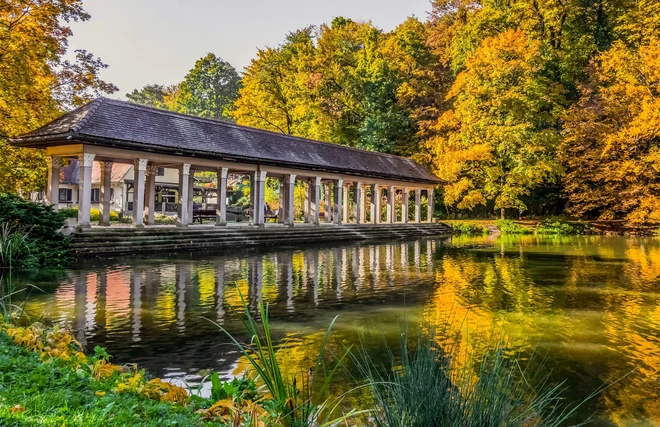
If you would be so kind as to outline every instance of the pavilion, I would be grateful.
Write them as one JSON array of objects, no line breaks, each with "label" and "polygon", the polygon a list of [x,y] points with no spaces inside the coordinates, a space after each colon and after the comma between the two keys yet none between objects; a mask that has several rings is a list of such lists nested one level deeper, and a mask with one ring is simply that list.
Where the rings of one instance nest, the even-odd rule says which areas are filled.
[{"label": "pavilion", "polygon": [[[294,185],[298,182],[305,182],[304,222],[319,225],[322,207],[324,221],[340,224],[349,220],[354,224],[405,223],[410,222],[410,195],[414,192],[414,223],[431,222],[433,215],[433,187],[442,182],[419,164],[410,159],[241,126],[225,121],[195,117],[106,98],[98,98],[58,118],[35,131],[11,140],[15,146],[45,149],[48,156],[48,187],[46,193],[47,202],[57,204],[62,163],[64,159],[78,158],[80,195],[78,225],[82,228],[90,227],[92,164],[98,162],[101,172],[100,197],[101,225],[109,225],[111,172],[113,163],[134,164],[134,182],[132,224],[138,228],[154,223],[155,171],[159,168],[178,169],[180,198],[178,213],[178,226],[191,225],[193,212],[192,193],[194,171],[217,172],[218,199],[215,225],[226,225],[227,212],[226,199],[227,177],[230,172],[250,175],[250,197],[254,212],[251,223],[262,227],[265,222],[265,177],[280,179],[282,222],[294,226]],[[424,192],[428,203],[426,219],[421,218],[421,201]],[[387,207],[385,216],[380,214],[384,194]],[[397,209],[397,193],[401,194],[401,209]],[[349,213],[349,194],[352,208]]]}]

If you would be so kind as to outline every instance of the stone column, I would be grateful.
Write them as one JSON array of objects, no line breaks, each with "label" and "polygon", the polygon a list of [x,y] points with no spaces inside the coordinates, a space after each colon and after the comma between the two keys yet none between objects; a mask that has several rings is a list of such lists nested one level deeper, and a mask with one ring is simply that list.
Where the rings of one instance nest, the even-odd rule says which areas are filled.
[{"label": "stone column", "polygon": [[253,176],[255,185],[254,186],[255,191],[254,200],[255,203],[253,217],[254,215],[253,224],[260,227],[264,227],[265,193],[264,195],[265,187],[265,183],[267,171],[258,171],[254,172]]},{"label": "stone column", "polygon": [[362,186],[360,198],[361,198],[360,207],[360,218],[359,216],[360,223],[366,223],[366,187]]},{"label": "stone column", "polygon": [[145,181],[146,171],[148,163],[148,159],[135,159],[133,162],[134,166],[133,211],[133,227],[140,228],[144,226],[144,211],[145,189]]},{"label": "stone column", "polygon": [[309,208],[310,222],[315,225],[319,225],[320,201],[321,177],[314,177],[309,182],[310,191],[309,202],[310,200]]},{"label": "stone column", "polygon": [[344,185],[343,179],[338,179],[334,181],[334,208],[335,214],[334,218],[337,225],[341,225],[343,220],[343,213],[347,210],[344,207],[344,203],[347,207],[349,201],[343,198],[346,191],[346,187]]},{"label": "stone column", "polygon": [[287,203],[285,178],[279,178],[280,185],[279,190],[279,201],[278,222],[286,225],[286,207]]},{"label": "stone column", "polygon": [[217,183],[216,181],[217,188],[217,197],[216,220],[216,226],[223,226],[227,224],[226,219],[226,204],[227,184],[228,168],[217,168]]},{"label": "stone column", "polygon": [[360,224],[362,219],[362,194],[363,196],[362,186],[361,182],[354,182],[354,220],[356,224]]},{"label": "stone column", "polygon": [[415,189],[415,222],[420,224],[421,220],[421,189]]},{"label": "stone column", "polygon": [[434,210],[434,199],[433,190],[432,188],[428,190],[427,191],[428,205],[427,214],[427,218],[428,222],[432,222],[433,218]]},{"label": "stone column", "polygon": [[62,160],[60,157],[52,156],[47,158],[48,170],[48,178],[46,195],[48,204],[55,205],[52,207],[56,210],[58,209],[59,197],[60,171],[62,164]]},{"label": "stone column", "polygon": [[409,212],[408,214],[409,200],[409,189],[408,187],[404,187],[402,191],[402,223],[406,224],[407,223],[409,222],[408,218]]},{"label": "stone column", "polygon": [[113,163],[111,162],[104,162],[99,162],[100,170],[100,198],[99,208],[101,216],[99,225],[106,226],[110,226],[110,213],[111,191],[111,178]]},{"label": "stone column", "polygon": [[343,190],[343,195],[342,199],[343,205],[343,213],[342,217],[344,222],[349,222],[349,184],[345,184],[347,185],[342,186]]},{"label": "stone column", "polygon": [[395,197],[396,191],[394,186],[389,186],[388,190],[387,209],[387,222],[391,223],[395,223],[396,221]]},{"label": "stone column", "polygon": [[331,203],[330,188],[330,183],[325,183],[324,186],[324,219],[326,223],[330,223],[332,220],[332,211],[330,201]]},{"label": "stone column", "polygon": [[296,174],[289,174],[285,176],[285,213],[284,222],[290,226],[288,227],[294,227],[294,210],[295,190]]},{"label": "stone column", "polygon": [[190,176],[190,172],[191,164],[181,164],[179,171],[179,205],[178,220],[177,225],[182,227],[186,227],[189,222],[188,209],[188,197]]},{"label": "stone column", "polygon": [[372,193],[371,198],[371,204],[372,224],[380,224],[381,222],[381,190],[378,184],[372,184],[371,193]]},{"label": "stone column", "polygon": [[187,204],[188,220],[188,224],[194,224],[193,212],[194,208],[193,204],[194,190],[194,183],[195,185],[194,176],[194,171],[191,167],[190,171],[188,185],[188,195]]},{"label": "stone column", "polygon": [[153,225],[154,223],[155,206],[156,190],[156,179],[158,168],[154,166],[148,166],[146,172],[145,207],[144,222],[148,225]]},{"label": "stone column", "polygon": [[96,154],[86,153],[78,156],[79,201],[78,220],[78,226],[81,228],[90,228],[91,193],[91,179],[93,162]]},{"label": "stone column", "polygon": [[312,187],[308,179],[306,182],[305,180],[305,187],[304,194],[305,196],[303,206],[303,210],[304,222],[307,223],[311,222],[310,217],[310,210],[311,196],[310,198],[311,191],[311,187]]}]

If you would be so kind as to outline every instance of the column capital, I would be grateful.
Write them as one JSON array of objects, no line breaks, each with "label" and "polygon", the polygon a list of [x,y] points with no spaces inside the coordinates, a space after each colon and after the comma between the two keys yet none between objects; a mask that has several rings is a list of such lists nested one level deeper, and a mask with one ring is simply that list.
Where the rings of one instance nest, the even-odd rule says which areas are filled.
[{"label": "column capital", "polygon": [[92,167],[95,156],[95,154],[91,153],[84,153],[77,156],[79,162],[85,167]]},{"label": "column capital", "polygon": [[267,171],[256,171],[254,176],[257,181],[265,181],[267,176]]},{"label": "column capital", "polygon": [[287,184],[291,184],[291,183],[295,184],[297,174],[288,174],[286,175],[285,176],[285,183]]},{"label": "column capital", "polygon": [[336,180],[336,185],[342,187],[344,186],[344,180],[340,178]]},{"label": "column capital", "polygon": [[315,186],[319,186],[321,185],[322,177],[315,177],[310,179],[310,184],[314,185]]},{"label": "column capital", "polygon": [[148,163],[148,159],[137,158],[139,159],[133,159],[133,163],[136,168],[141,171],[146,171],[147,169]]},{"label": "column capital", "polygon": [[185,175],[189,175],[191,171],[191,164],[187,164],[185,163],[180,165],[180,172]]},{"label": "column capital", "polygon": [[110,161],[98,161],[101,172],[103,172],[107,170],[111,171],[114,164],[114,162]]},{"label": "column capital", "polygon": [[153,176],[157,175],[158,169],[160,169],[156,166],[154,166],[148,165],[146,169],[146,175],[149,176]]},{"label": "column capital", "polygon": [[218,168],[217,171],[218,176],[223,179],[226,179],[228,174],[229,168],[224,167],[222,168]]},{"label": "column capital", "polygon": [[53,169],[59,169],[62,167],[63,159],[60,157],[54,156],[51,156],[47,157],[47,166]]}]

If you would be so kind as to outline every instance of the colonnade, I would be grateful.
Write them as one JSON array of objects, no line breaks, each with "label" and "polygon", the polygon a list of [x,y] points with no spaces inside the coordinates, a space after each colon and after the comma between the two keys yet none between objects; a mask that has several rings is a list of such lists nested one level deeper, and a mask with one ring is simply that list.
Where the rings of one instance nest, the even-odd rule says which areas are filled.
[{"label": "colonnade", "polygon": [[[227,224],[227,177],[229,173],[250,174],[251,221],[254,226],[265,226],[265,185],[267,176],[280,179],[280,209],[279,222],[294,227],[295,185],[301,182],[305,184],[304,222],[320,226],[322,213],[324,222],[338,225],[350,222],[356,224],[368,224],[422,222],[422,192],[426,193],[428,206],[425,221],[431,222],[433,217],[433,185],[390,181],[375,179],[298,170],[285,170],[281,168],[268,168],[252,165],[246,171],[246,165],[237,164],[235,168],[226,163],[218,167],[201,166],[188,162],[172,164],[152,160],[146,156],[133,159],[134,177],[132,224],[136,227],[154,224],[155,190],[157,169],[163,167],[176,168],[179,172],[179,200],[177,225],[184,227],[193,222],[193,196],[194,174],[196,170],[216,172],[215,185],[218,190],[216,225],[223,226]],[[78,155],[79,202],[78,225],[83,228],[90,227],[90,217],[93,162],[98,161],[100,168],[100,192],[99,209],[101,213],[99,225],[109,225],[112,169],[115,160],[126,164],[130,159],[122,158],[110,161],[107,155],[96,157],[95,153],[86,152]],[[48,160],[48,189],[46,193],[47,201],[56,205],[58,200],[60,170],[63,156],[51,156]],[[414,216],[410,215],[410,192],[414,193]],[[398,213],[396,195],[401,193],[400,219]],[[385,216],[382,205],[384,200],[386,204]]]}]

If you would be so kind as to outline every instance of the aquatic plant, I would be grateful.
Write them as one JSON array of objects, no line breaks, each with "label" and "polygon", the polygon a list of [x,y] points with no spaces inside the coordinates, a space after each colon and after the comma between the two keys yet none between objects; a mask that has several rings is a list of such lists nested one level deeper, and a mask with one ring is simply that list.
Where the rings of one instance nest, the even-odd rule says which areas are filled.
[{"label": "aquatic plant", "polygon": [[8,269],[15,265],[30,264],[34,258],[31,253],[28,237],[29,237],[29,231],[21,227],[14,226],[9,223],[4,223],[0,225],[0,268],[4,268]]},{"label": "aquatic plant", "polygon": [[243,295],[238,291],[245,315],[241,319],[250,337],[250,343],[241,343],[221,326],[214,322],[232,341],[240,350],[256,374],[256,381],[263,384],[273,400],[274,406],[273,410],[280,414],[279,421],[285,427],[301,427],[323,425],[333,425],[358,414],[358,411],[352,410],[340,417],[332,419],[333,412],[340,403],[329,400],[327,396],[331,380],[349,354],[349,348],[328,367],[325,363],[326,356],[325,351],[332,328],[337,318],[336,316],[327,329],[317,356],[315,365],[294,375],[288,376],[284,374],[278,358],[278,351],[272,337],[269,320],[268,306],[260,303],[258,309],[261,323],[250,313]]},{"label": "aquatic plant", "polygon": [[[481,360],[466,364],[466,368],[452,369],[451,355],[438,348],[430,339],[420,337],[413,349],[409,345],[407,333],[401,333],[401,354],[398,359],[388,348],[389,365],[376,365],[364,347],[353,357],[362,375],[366,378],[375,398],[376,406],[373,412],[373,420],[377,426],[398,427],[412,427],[441,426],[445,427],[496,426],[522,427],[541,426],[558,426],[572,416],[579,405],[568,407],[561,404],[560,397],[563,385],[548,386],[540,368],[533,371],[522,370],[517,360],[505,357],[505,347],[500,345]],[[477,366],[476,373],[468,367]]]}]

